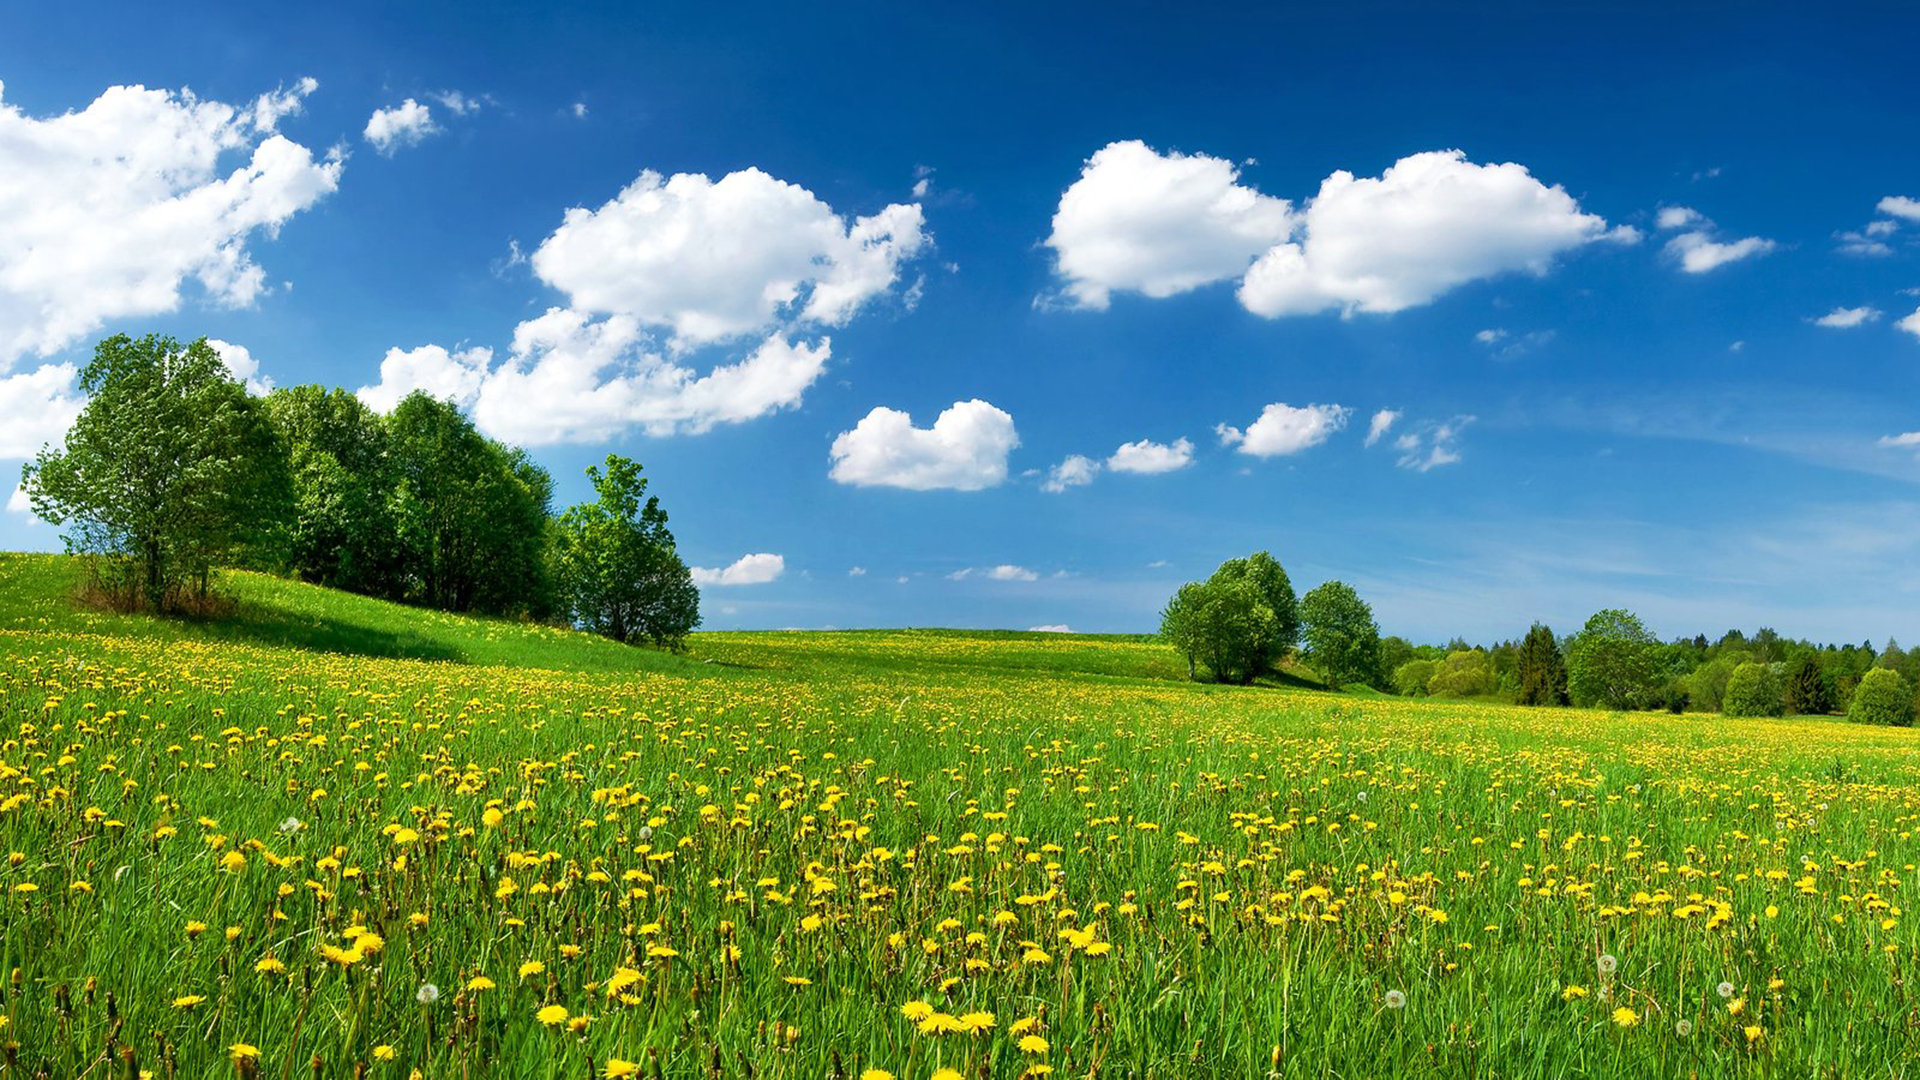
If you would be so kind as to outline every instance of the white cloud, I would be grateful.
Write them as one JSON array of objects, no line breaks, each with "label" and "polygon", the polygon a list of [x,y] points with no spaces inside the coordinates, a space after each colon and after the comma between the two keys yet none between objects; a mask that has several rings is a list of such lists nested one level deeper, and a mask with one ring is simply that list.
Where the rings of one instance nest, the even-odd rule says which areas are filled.
[{"label": "white cloud", "polygon": [[375,410],[384,413],[392,410],[404,397],[418,389],[437,399],[450,400],[463,407],[471,407],[486,379],[492,355],[491,348],[477,347],[450,352],[442,346],[430,344],[407,350],[390,347],[380,366],[380,381],[373,385],[360,387],[356,392],[360,400]]},{"label": "white cloud", "polygon": [[1283,456],[1300,452],[1322,443],[1345,426],[1350,410],[1344,406],[1314,404],[1297,408],[1280,402],[1266,405],[1258,418],[1245,431],[1223,424],[1217,426],[1216,431],[1223,445],[1235,445],[1241,453],[1259,457]]},{"label": "white cloud", "polygon": [[245,385],[249,393],[259,396],[264,396],[272,391],[275,383],[271,378],[260,374],[259,364],[247,348],[218,339],[208,338],[208,344],[218,355],[233,377]]},{"label": "white cloud", "polygon": [[246,307],[266,290],[265,277],[247,248],[257,234],[272,237],[287,220],[336,189],[343,164],[337,159],[317,161],[308,149],[275,132],[318,84],[306,79],[239,106],[138,86],[111,87],[81,111],[40,119],[0,102],[0,373],[25,354],[46,356],[72,345],[114,320],[176,311],[186,282],[193,281],[218,305]]},{"label": "white cloud", "polygon": [[1071,487],[1082,486],[1092,483],[1102,467],[1099,462],[1083,455],[1073,454],[1051,468],[1041,486],[1042,490],[1049,493],[1061,493]]},{"label": "white cloud", "polygon": [[1399,410],[1383,408],[1374,413],[1370,421],[1368,431],[1363,445],[1370,447],[1376,444],[1394,425],[1403,415]]},{"label": "white cloud", "polygon": [[1062,194],[1048,240],[1069,299],[1080,307],[1104,309],[1113,291],[1132,291],[1160,299],[1244,274],[1256,258],[1291,234],[1292,220],[1289,203],[1238,183],[1238,171],[1229,161],[1204,155],[1160,154],[1138,140],[1108,144],[1085,162],[1081,176]]},{"label": "white cloud", "polygon": [[1714,241],[1705,231],[1692,231],[1673,237],[1666,245],[1667,252],[1677,259],[1683,271],[1695,274],[1704,273],[1736,261],[1773,252],[1777,246],[1775,241],[1759,237],[1749,237],[1730,242]]},{"label": "white cloud", "polygon": [[1160,444],[1145,439],[1121,445],[1107,460],[1106,467],[1116,472],[1143,474],[1158,474],[1178,470],[1191,464],[1193,457],[1193,444],[1183,436],[1170,444]]},{"label": "white cloud", "polygon": [[1508,337],[1508,331],[1502,328],[1491,328],[1478,331],[1475,335],[1476,342],[1485,345],[1492,345]]},{"label": "white cloud", "polygon": [[429,95],[457,116],[466,116],[478,111],[486,103],[492,100],[490,96],[475,97],[458,90],[451,89],[433,93]]},{"label": "white cloud", "polygon": [[1028,632],[1043,633],[1049,633],[1070,634],[1074,632],[1070,626],[1065,624],[1049,624],[1030,627]]},{"label": "white cloud", "polygon": [[1342,170],[1329,176],[1304,213],[1300,241],[1271,248],[1247,273],[1237,295],[1248,310],[1271,318],[1337,309],[1345,312],[1390,313],[1425,304],[1459,285],[1516,271],[1544,275],[1557,255],[1597,241],[1635,242],[1640,235],[1629,227],[1610,228],[1604,218],[1584,212],[1563,187],[1545,185],[1516,163],[1477,165],[1456,150],[1419,153],[1401,159],[1377,178],[1358,178]]},{"label": "white cloud", "polygon": [[570,108],[572,115],[576,118],[584,119],[589,114],[589,107],[583,102],[574,102]]},{"label": "white cloud", "polygon": [[1893,248],[1879,237],[1890,234],[1892,229],[1877,228],[1881,226],[1890,226],[1897,230],[1896,223],[1884,220],[1872,222],[1865,230],[1839,232],[1834,235],[1839,242],[1837,249],[1842,254],[1865,257],[1881,257],[1893,254]]},{"label": "white cloud", "polygon": [[1488,348],[1495,359],[1510,360],[1552,341],[1558,334],[1553,330],[1532,331],[1516,335],[1505,328],[1479,331],[1475,336],[1475,341]]},{"label": "white cloud", "polygon": [[727,587],[765,584],[777,580],[784,572],[784,557],[778,554],[756,553],[743,556],[725,568],[690,567],[690,572],[694,583],[700,586]]},{"label": "white cloud", "polygon": [[965,568],[947,574],[948,580],[961,581],[976,577],[1002,582],[1030,582],[1038,580],[1039,574],[1031,569],[1011,564],[1003,564],[988,568]]},{"label": "white cloud", "polygon": [[1876,208],[1880,213],[1914,223],[1920,223],[1920,199],[1906,196],[1886,196],[1879,201]]},{"label": "white cloud", "polygon": [[72,364],[42,365],[36,370],[0,378],[0,460],[31,458],[46,444],[60,441],[86,403],[74,384],[78,370]]},{"label": "white cloud", "polygon": [[1920,308],[1913,313],[1897,321],[1894,325],[1898,328],[1920,338]]},{"label": "white cloud", "polygon": [[1011,415],[984,401],[976,399],[957,403],[942,412],[929,429],[915,428],[908,413],[884,407],[876,407],[852,429],[837,436],[831,448],[831,477],[837,482],[859,486],[889,486],[915,490],[979,490],[1003,483],[1008,473],[1007,458],[1019,441]]},{"label": "white cloud", "polygon": [[441,131],[434,121],[429,107],[410,97],[397,107],[377,109],[371,114],[363,132],[363,137],[379,153],[390,156],[398,150],[417,145],[429,136]]},{"label": "white cloud", "polygon": [[823,325],[843,325],[862,305],[893,287],[901,264],[919,253],[927,241],[918,204],[894,204],[850,224],[809,191],[750,167],[713,181],[703,174],[662,175],[648,170],[599,209],[573,208],[531,258],[539,279],[567,294],[574,309],[599,314],[628,316],[641,326],[667,329],[675,349],[765,333],[786,316]]},{"label": "white cloud", "polygon": [[1682,206],[1666,206],[1659,210],[1656,219],[1656,227],[1662,230],[1684,229],[1697,224],[1707,222],[1703,214],[1691,208]]},{"label": "white cloud", "polygon": [[1399,467],[1424,473],[1438,467],[1456,463],[1462,460],[1459,448],[1459,439],[1464,428],[1477,418],[1471,415],[1463,415],[1444,422],[1428,422],[1400,436],[1393,444],[1401,453],[1396,463]]},{"label": "white cloud", "polygon": [[1878,440],[1877,445],[1884,448],[1920,448],[1920,431],[1882,437]]},{"label": "white cloud", "polygon": [[33,517],[31,502],[23,486],[17,486],[9,497],[6,507],[7,511]]},{"label": "white cloud", "polygon": [[863,566],[853,566],[848,571],[848,577],[861,577],[866,576],[868,571]]},{"label": "white cloud", "polygon": [[1811,320],[1815,325],[1828,328],[1852,328],[1877,320],[1883,313],[1869,305],[1851,308],[1836,308],[1828,314]]}]

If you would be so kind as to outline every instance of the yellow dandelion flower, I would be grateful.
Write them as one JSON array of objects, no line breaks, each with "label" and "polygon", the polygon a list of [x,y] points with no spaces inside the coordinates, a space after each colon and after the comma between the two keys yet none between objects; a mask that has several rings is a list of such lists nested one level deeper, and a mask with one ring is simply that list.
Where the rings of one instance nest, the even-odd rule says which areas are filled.
[{"label": "yellow dandelion flower", "polygon": [[563,1006],[557,1005],[547,1005],[536,1012],[536,1018],[542,1025],[555,1026],[566,1023],[569,1019],[569,1014]]},{"label": "yellow dandelion flower", "polygon": [[496,985],[488,976],[479,975],[470,979],[465,986],[466,990],[474,992],[481,992],[494,989]]},{"label": "yellow dandelion flower", "polygon": [[1639,1023],[1638,1014],[1631,1008],[1622,1006],[1615,1009],[1612,1014],[1613,1023],[1623,1028],[1631,1028]]}]

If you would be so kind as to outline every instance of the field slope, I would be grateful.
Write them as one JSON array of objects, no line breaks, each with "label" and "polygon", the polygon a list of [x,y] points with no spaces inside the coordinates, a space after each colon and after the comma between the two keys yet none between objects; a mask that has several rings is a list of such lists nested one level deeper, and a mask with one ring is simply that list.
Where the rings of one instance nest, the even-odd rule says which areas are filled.
[{"label": "field slope", "polygon": [[1920,858],[1920,742],[1913,732],[1814,720],[1752,721],[1420,703],[1285,689],[1194,686],[1169,651],[1142,639],[923,631],[696,635],[685,657],[629,649],[563,631],[443,616],[241,575],[234,618],[172,624],[74,609],[74,568],[61,558],[0,556],[1,965],[12,971],[0,1029],[24,1072],[107,1075],[122,1044],[156,1075],[329,1075],[782,1077],[1073,1077],[1847,1075],[1905,1073],[1920,1045],[1911,895]]}]

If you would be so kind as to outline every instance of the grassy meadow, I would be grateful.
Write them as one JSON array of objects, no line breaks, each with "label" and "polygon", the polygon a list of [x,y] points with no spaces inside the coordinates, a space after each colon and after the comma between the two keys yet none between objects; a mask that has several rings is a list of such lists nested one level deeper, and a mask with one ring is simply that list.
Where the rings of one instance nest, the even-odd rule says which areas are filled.
[{"label": "grassy meadow", "polygon": [[869,1077],[1902,1076],[1920,1053],[1919,921],[1903,911],[1920,875],[1920,732],[1816,721],[1539,710],[1188,683],[1173,651],[1140,638],[937,631],[696,634],[685,656],[638,650],[563,631],[429,613],[239,574],[229,618],[165,623],[74,608],[72,565],[50,556],[0,557],[0,1030],[7,1075],[566,1077]]}]

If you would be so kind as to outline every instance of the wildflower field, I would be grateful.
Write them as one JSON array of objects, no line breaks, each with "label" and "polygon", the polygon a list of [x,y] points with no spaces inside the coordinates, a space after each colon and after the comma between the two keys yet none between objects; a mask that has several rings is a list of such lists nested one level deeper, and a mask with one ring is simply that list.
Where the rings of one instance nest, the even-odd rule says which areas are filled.
[{"label": "wildflower field", "polygon": [[1904,912],[1920,860],[1920,734],[1839,722],[1538,710],[1186,684],[1172,651],[1140,639],[930,632],[697,634],[686,658],[623,650],[548,630],[457,620],[245,578],[243,615],[276,628],[253,639],[72,611],[55,560],[0,557],[0,1033],[8,1076],[378,1076],[950,1077],[1905,1075],[1920,1048],[1915,921]]}]

